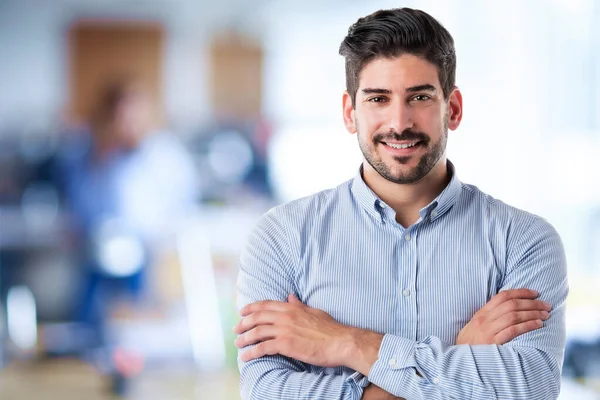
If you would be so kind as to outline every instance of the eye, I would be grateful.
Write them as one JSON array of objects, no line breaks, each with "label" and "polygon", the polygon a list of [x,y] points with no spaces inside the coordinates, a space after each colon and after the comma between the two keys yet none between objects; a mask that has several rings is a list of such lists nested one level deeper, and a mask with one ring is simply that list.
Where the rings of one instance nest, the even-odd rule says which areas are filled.
[{"label": "eye", "polygon": [[424,101],[431,100],[431,96],[423,94],[419,94],[414,96],[409,100],[412,101],[422,102]]},{"label": "eye", "polygon": [[374,96],[376,97],[372,97],[367,100],[368,102],[379,103],[387,101],[388,100],[384,97],[378,96]]}]

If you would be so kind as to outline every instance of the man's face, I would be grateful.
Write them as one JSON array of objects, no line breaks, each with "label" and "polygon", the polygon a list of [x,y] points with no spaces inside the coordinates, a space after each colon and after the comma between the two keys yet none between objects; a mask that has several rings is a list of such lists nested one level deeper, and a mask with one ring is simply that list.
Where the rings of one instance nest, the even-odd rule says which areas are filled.
[{"label": "man's face", "polygon": [[[384,178],[395,183],[404,184],[417,182],[429,173],[445,154],[450,116],[452,107],[445,101],[436,66],[422,58],[412,55],[406,54],[392,59],[380,58],[373,60],[364,67],[360,75],[359,86],[356,95],[355,108],[351,109],[348,94],[344,99],[344,112],[348,129],[357,133],[360,148],[367,163]],[[453,122],[452,130],[459,126]]]},{"label": "man's face", "polygon": [[121,148],[135,148],[144,137],[150,128],[151,112],[151,106],[149,100],[143,92],[139,91],[130,91],[120,102],[116,109],[113,124],[113,132],[115,139]]}]

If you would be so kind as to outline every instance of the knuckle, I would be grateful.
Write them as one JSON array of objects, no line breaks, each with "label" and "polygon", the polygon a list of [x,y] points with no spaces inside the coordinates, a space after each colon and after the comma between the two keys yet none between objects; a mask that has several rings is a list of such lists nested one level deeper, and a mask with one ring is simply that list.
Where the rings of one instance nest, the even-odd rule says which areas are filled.
[{"label": "knuckle", "polygon": [[291,311],[288,311],[283,314],[286,321],[293,323],[297,321],[297,315],[295,312]]},{"label": "knuckle", "polygon": [[486,316],[479,316],[475,321],[475,326],[478,328],[484,328],[487,322],[487,320]]},{"label": "knuckle", "polygon": [[516,324],[520,322],[521,320],[520,316],[518,312],[511,312],[510,315],[510,323],[512,324]]},{"label": "knuckle", "polygon": [[515,310],[518,309],[519,303],[517,299],[510,299],[509,301],[508,299],[509,306],[511,310]]},{"label": "knuckle", "polygon": [[264,341],[266,342],[261,342],[256,346],[260,348],[261,353],[266,354],[270,354],[270,353],[272,350],[272,341]]},{"label": "knuckle", "polygon": [[242,323],[242,325],[246,330],[251,327],[255,324],[256,315],[253,313],[243,318]]},{"label": "knuckle", "polygon": [[264,332],[265,327],[263,326],[258,326],[256,327],[250,331],[252,334],[253,338],[257,338],[261,336]]},{"label": "knuckle", "polygon": [[243,334],[241,337],[244,342],[244,343],[248,344],[253,342],[255,338],[255,334],[254,330],[250,330]]},{"label": "knuckle", "polygon": [[546,305],[545,305],[544,301],[538,300],[534,300],[536,308],[544,310],[546,309]]},{"label": "knuckle", "polygon": [[266,346],[265,342],[262,342],[255,345],[254,350],[257,354],[265,354]]},{"label": "knuckle", "polygon": [[499,299],[503,302],[504,302],[510,299],[510,295],[508,291],[502,291],[497,295]]}]

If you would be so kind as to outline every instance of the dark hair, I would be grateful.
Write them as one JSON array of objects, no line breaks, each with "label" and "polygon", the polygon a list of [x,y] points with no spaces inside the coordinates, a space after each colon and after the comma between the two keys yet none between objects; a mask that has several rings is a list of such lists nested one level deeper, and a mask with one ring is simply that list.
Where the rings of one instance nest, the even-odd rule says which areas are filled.
[{"label": "dark hair", "polygon": [[445,100],[447,99],[455,84],[456,58],[453,38],[450,34],[438,21],[423,11],[407,8],[380,10],[360,19],[350,27],[346,36],[340,46],[339,52],[345,58],[347,90],[354,106],[359,83],[359,76],[364,67],[373,60],[380,57],[391,58],[406,54],[411,54],[421,57],[436,65]]}]

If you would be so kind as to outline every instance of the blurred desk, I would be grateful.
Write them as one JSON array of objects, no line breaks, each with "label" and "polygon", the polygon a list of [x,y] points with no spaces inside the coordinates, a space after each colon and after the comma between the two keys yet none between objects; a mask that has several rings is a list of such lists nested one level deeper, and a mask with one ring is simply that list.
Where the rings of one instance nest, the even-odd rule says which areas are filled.
[{"label": "blurred desk", "polygon": [[[76,400],[85,399],[90,400],[113,399],[106,390],[107,384],[91,366],[77,360],[60,359],[34,363],[21,363],[12,365],[0,372],[0,386],[2,390],[2,399],[15,400],[43,399],[48,400]],[[235,370],[224,370],[217,373],[199,373],[190,368],[179,366],[166,366],[150,368],[133,381],[127,399],[154,400],[176,399],[181,400],[239,400],[239,376]]]}]

